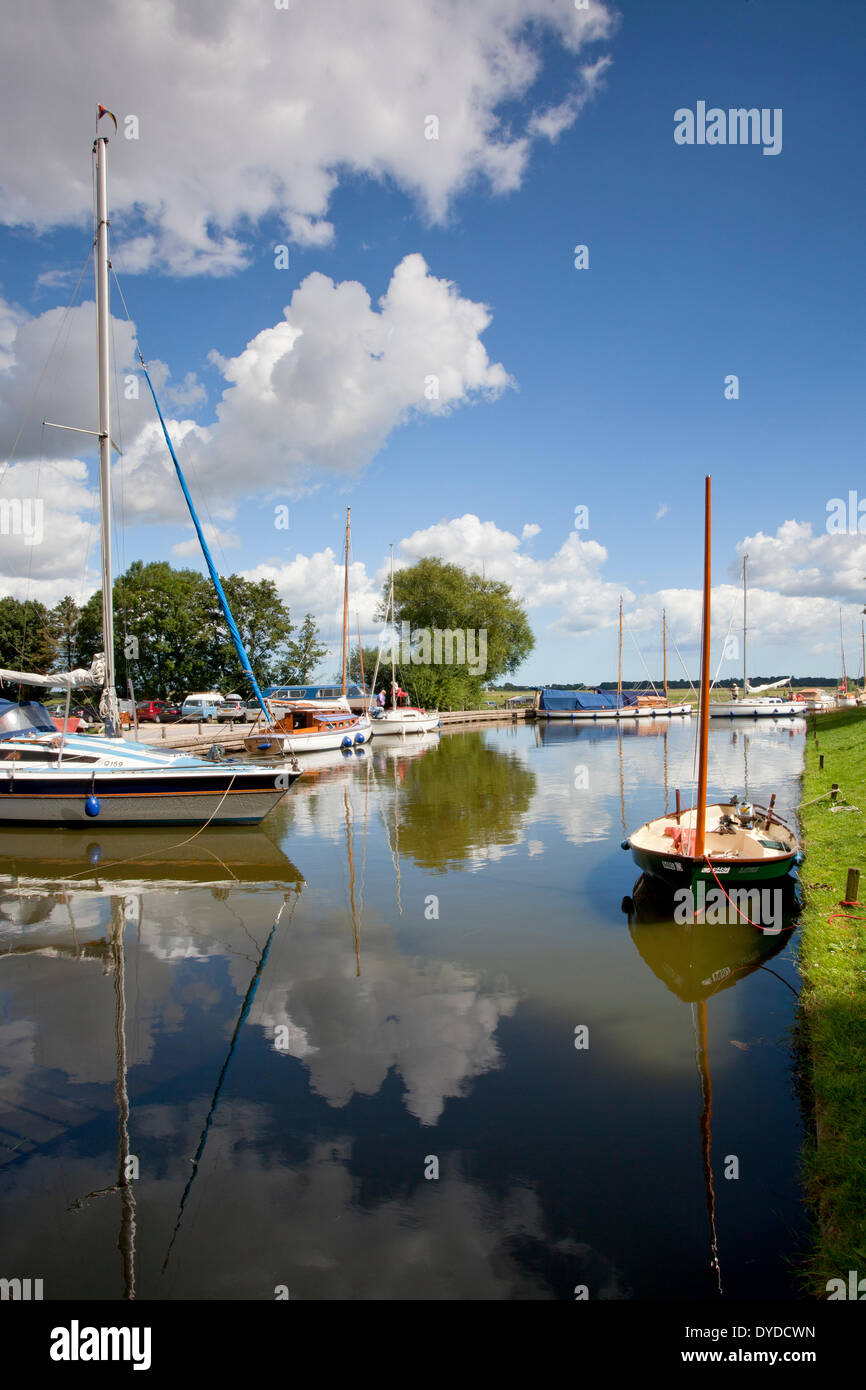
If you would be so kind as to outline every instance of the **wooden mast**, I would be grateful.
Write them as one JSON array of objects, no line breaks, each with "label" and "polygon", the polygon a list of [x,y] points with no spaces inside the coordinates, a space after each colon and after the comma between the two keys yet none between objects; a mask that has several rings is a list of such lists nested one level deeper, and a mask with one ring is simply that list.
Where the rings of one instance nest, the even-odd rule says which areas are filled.
[{"label": "wooden mast", "polygon": [[839,615],[840,641],[842,676],[842,683],[841,687],[843,694],[847,696],[847,676],[845,658],[843,624],[842,609],[840,606]]},{"label": "wooden mast", "polygon": [[703,860],[705,851],[705,842],[710,684],[711,554],[711,480],[708,474],[705,480],[705,537],[701,669],[698,779],[695,836],[693,856],[696,860]]},{"label": "wooden mast", "polygon": [[622,598],[620,595],[619,602],[619,632],[618,655],[618,671],[617,694],[617,710],[620,710],[622,701],[621,696],[622,682],[621,678],[622,674]]},{"label": "wooden mast", "polygon": [[863,670],[863,680],[862,687],[864,692],[866,692],[866,630],[863,619],[861,619],[861,658]]},{"label": "wooden mast", "polygon": [[663,608],[663,687],[665,700],[668,701],[667,671],[666,664],[666,612]]},{"label": "wooden mast", "polygon": [[350,508],[347,506],[347,516],[345,550],[344,589],[343,633],[342,642],[342,696],[345,697],[347,692],[347,646],[348,624],[348,587],[349,565],[350,531]]}]

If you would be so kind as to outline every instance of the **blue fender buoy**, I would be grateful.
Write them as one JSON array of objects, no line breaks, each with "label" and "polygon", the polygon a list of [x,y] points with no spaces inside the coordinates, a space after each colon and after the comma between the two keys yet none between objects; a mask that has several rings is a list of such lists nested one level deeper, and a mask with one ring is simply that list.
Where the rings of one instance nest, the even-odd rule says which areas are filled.
[{"label": "blue fender buoy", "polygon": [[346,735],[342,738],[341,745],[342,748],[352,748],[352,738],[350,735]]},{"label": "blue fender buoy", "polygon": [[102,847],[97,842],[88,846],[87,853],[87,857],[88,861],[93,867],[100,863],[102,856]]},{"label": "blue fender buoy", "polygon": [[88,797],[85,803],[85,812],[88,817],[95,818],[100,814],[100,804],[98,799],[92,792]]},{"label": "blue fender buoy", "polygon": [[359,731],[355,736],[354,741],[356,745],[362,745],[365,741],[365,737],[364,733]]}]

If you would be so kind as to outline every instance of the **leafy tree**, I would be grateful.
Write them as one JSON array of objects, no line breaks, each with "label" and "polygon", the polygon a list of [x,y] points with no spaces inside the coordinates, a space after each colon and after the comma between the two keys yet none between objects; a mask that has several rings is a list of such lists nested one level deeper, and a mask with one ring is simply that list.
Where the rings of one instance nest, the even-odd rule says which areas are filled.
[{"label": "leafy tree", "polygon": [[51,610],[50,616],[52,629],[57,645],[57,661],[60,669],[74,669],[78,663],[77,632],[80,615],[80,610],[74,599],[67,595]]},{"label": "leafy tree", "polygon": [[311,613],[307,613],[294,640],[290,645],[288,656],[288,664],[291,672],[286,679],[299,684],[306,684],[311,681],[314,673],[328,652],[328,648],[320,642],[318,628]]},{"label": "leafy tree", "polygon": [[[112,585],[115,614],[115,660],[117,672],[131,674],[137,697],[164,698],[172,694],[183,695],[190,689],[210,687],[214,679],[214,657],[217,644],[213,623],[211,583],[195,570],[175,570],[166,562],[135,562]],[[101,591],[95,591],[82,610],[79,625],[79,646],[81,658],[88,663],[102,647]],[[125,634],[136,635],[139,645],[139,659],[128,663],[122,652]]]},{"label": "leafy tree", "polygon": [[[424,705],[469,705],[480,702],[482,686],[518,668],[534,648],[534,638],[520,600],[515,599],[507,583],[488,579],[435,557],[425,557],[412,567],[400,570],[394,576],[395,608],[398,648],[399,681]],[[412,661],[407,664],[403,660],[401,624],[409,623],[412,636]],[[462,634],[466,650],[462,661],[458,639],[444,636],[438,653],[433,641],[436,630],[443,634]],[[385,618],[388,587],[386,582],[378,617]],[[430,634],[425,651],[423,633]],[[483,632],[486,650],[480,645]]]},{"label": "leafy tree", "polygon": [[[46,606],[37,601],[24,602],[11,597],[5,597],[0,600],[0,666],[10,669],[29,671],[40,674],[48,673],[53,668],[56,646],[51,617]],[[47,693],[45,688],[4,686],[7,698],[43,699]]]},{"label": "leafy tree", "polygon": [[[258,683],[263,686],[280,682],[287,664],[293,661],[294,644],[291,640],[293,628],[288,607],[281,601],[273,580],[250,581],[233,574],[222,581],[229,605]],[[228,627],[212,586],[208,584],[212,600],[212,621],[216,637],[213,670],[218,673],[215,688],[249,694],[248,682],[228,631]]]},{"label": "leafy tree", "polygon": [[[363,646],[363,675],[368,687],[372,681],[379,652],[378,646]],[[361,685],[362,677],[359,649],[357,645],[349,652],[348,669],[348,679]],[[380,661],[379,676],[376,683],[381,686],[385,673]],[[387,672],[390,679],[390,665]]]}]

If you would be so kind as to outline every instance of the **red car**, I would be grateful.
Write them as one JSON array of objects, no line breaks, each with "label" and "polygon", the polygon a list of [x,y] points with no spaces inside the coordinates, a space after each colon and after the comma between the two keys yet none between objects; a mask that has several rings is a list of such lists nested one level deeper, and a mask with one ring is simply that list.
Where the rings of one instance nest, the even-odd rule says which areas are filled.
[{"label": "red car", "polygon": [[157,723],[166,722],[172,722],[178,719],[180,715],[180,707],[173,703],[159,700],[144,702],[136,706],[136,714],[138,723],[151,722]]}]

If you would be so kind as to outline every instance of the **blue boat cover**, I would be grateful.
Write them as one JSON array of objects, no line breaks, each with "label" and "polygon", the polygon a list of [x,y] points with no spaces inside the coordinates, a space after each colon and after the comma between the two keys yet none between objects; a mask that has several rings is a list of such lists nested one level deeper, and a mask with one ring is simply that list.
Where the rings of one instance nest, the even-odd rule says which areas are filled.
[{"label": "blue boat cover", "polygon": [[[617,708],[617,691],[578,691],[546,689],[541,692],[539,709],[552,712],[597,711]],[[632,691],[622,691],[620,708],[637,705],[637,693]]]}]

